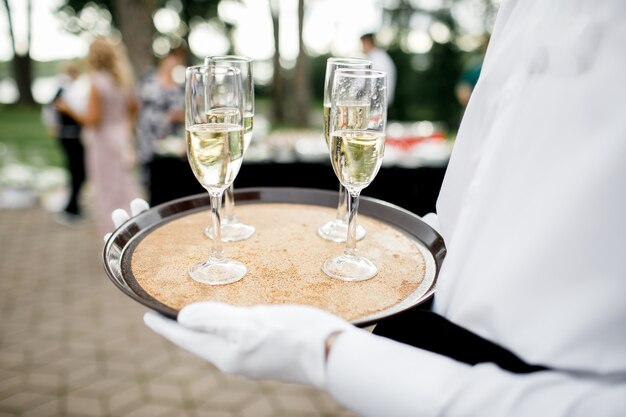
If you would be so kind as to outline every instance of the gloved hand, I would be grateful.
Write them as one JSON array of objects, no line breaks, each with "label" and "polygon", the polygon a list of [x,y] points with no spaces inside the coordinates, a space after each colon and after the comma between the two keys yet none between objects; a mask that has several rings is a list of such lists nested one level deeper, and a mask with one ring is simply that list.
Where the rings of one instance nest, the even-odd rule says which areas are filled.
[{"label": "gloved hand", "polygon": [[[137,199],[132,200],[130,204],[131,214],[133,217],[149,209],[149,204],[144,200],[140,198],[135,198]],[[111,217],[116,228],[118,227],[131,217],[125,210],[117,208],[112,212]],[[107,242],[112,233],[107,233],[104,237],[104,241]]]},{"label": "gloved hand", "polygon": [[238,307],[218,302],[203,302],[189,305],[180,310],[177,322],[153,312],[145,314],[144,321],[151,329],[183,348],[212,363],[223,372],[237,374],[256,379],[270,379],[314,385],[319,388],[324,388],[326,379],[325,346],[327,339],[338,332],[358,331],[354,326],[340,318],[313,307],[300,305],[261,305],[250,307]]},{"label": "gloved hand", "polygon": [[440,227],[437,213],[429,212],[421,218],[422,220],[440,234]]},{"label": "gloved hand", "polygon": [[[326,371],[325,367],[326,343],[330,336],[345,331],[358,331],[355,327],[343,319],[313,307],[300,305],[261,305],[250,307],[238,307],[218,302],[205,302],[188,305],[180,311],[177,322],[154,312],[145,313],[144,321],[151,329],[183,348],[212,363],[225,373],[233,373],[257,379],[272,379],[313,385],[320,388],[325,386]],[[149,208],[147,201],[137,198],[130,203],[131,215],[135,216]],[[112,214],[113,223],[118,227],[131,217],[124,209],[115,209]],[[104,237],[106,242],[110,233]]]}]

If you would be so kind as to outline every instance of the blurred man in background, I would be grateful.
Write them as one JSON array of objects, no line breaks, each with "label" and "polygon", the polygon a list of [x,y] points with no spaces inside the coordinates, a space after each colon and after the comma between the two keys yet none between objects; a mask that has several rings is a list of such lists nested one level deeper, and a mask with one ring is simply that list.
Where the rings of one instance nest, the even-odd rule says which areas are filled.
[{"label": "blurred man in background", "polygon": [[[55,132],[60,146],[65,156],[70,178],[70,192],[67,204],[63,210],[54,217],[57,222],[68,225],[76,224],[82,218],[78,198],[85,179],[84,147],[81,141],[81,124],[70,115],[56,110]],[[63,100],[78,113],[84,111],[87,101],[87,87],[79,81],[80,71],[76,65],[70,64],[65,68],[62,81],[53,101]]]},{"label": "blurred man in background", "polygon": [[372,69],[387,72],[388,98],[388,106],[392,107],[395,92],[396,76],[396,66],[386,51],[377,46],[374,34],[370,33],[361,36],[360,38],[363,52],[367,55],[367,57],[372,63]]}]

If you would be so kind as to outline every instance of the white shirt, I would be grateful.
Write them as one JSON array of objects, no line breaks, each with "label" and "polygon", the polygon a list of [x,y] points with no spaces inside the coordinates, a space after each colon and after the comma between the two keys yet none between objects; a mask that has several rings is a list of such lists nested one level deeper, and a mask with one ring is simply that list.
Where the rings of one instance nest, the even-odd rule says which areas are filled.
[{"label": "white shirt", "polygon": [[396,77],[396,67],[389,55],[383,50],[375,46],[367,55],[367,57],[372,63],[372,69],[387,72],[387,91],[388,103],[389,107],[393,103],[395,91]]},{"label": "white shirt", "polygon": [[[508,416],[626,416],[626,2],[622,0],[506,0],[502,3],[479,81],[464,117],[437,205],[440,229],[448,250],[438,281],[435,310],[446,318],[506,348],[529,363],[547,366],[552,370],[523,375],[509,373],[491,364],[468,366],[448,358],[361,332],[341,334],[332,349],[328,365],[328,389],[340,402],[364,416]],[[410,331],[421,331],[417,323]]]}]

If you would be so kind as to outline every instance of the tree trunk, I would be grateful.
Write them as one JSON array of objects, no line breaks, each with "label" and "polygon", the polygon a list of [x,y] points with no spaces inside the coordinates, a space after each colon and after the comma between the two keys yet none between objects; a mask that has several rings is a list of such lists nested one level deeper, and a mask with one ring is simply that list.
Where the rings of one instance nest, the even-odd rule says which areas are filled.
[{"label": "tree trunk", "polygon": [[25,105],[31,105],[35,104],[31,89],[32,77],[32,65],[30,55],[21,55],[15,54],[12,62],[15,81],[19,92],[19,103]]},{"label": "tree trunk", "polygon": [[130,60],[136,75],[140,76],[149,68],[154,64],[154,56],[152,50],[152,39],[154,31],[154,27],[152,19],[152,14],[154,10],[154,0],[114,0],[115,8],[115,19],[122,34],[123,40],[127,48]]},{"label": "tree trunk", "polygon": [[279,14],[279,7],[277,3],[273,6],[272,5],[273,1],[270,1],[271,13],[273,25],[274,41],[275,52],[273,58],[273,80],[271,98],[272,96],[272,119],[274,123],[284,123],[285,119],[284,108],[284,80],[281,73],[279,38],[280,33]]},{"label": "tree trunk", "polygon": [[309,72],[309,64],[303,40],[304,0],[299,0],[298,7],[298,17],[299,27],[298,31],[299,51],[296,63],[294,83],[295,88],[296,124],[299,127],[305,127],[309,125],[310,102],[311,98]]},{"label": "tree trunk", "polygon": [[16,52],[14,30],[11,9],[8,0],[3,1],[7,15],[8,25],[13,55],[12,65],[13,67],[13,73],[19,94],[19,104],[31,105],[34,104],[31,87],[32,79],[32,66],[30,57],[31,21],[31,1],[29,0],[27,4],[27,49],[25,54],[19,54]]},{"label": "tree trunk", "polygon": [[234,37],[234,27],[232,24],[228,23],[224,23],[226,39],[227,37],[229,45],[227,55],[234,55],[236,54]]}]

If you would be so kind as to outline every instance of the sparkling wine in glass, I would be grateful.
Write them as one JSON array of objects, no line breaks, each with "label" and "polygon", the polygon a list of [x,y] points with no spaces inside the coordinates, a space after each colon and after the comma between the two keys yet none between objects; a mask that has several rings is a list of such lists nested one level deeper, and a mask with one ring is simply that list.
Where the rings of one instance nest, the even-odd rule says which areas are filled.
[{"label": "sparkling wine in glass", "polygon": [[[241,56],[227,55],[229,56],[213,56],[205,58],[205,65],[216,67],[231,67],[239,69],[241,75],[243,88],[244,128],[244,154],[251,142],[254,116],[254,86],[252,74],[252,63],[251,59]],[[235,207],[233,183],[226,190],[224,194],[224,217],[221,222],[221,237],[222,241],[229,242],[245,240],[251,237],[255,233],[255,228],[251,225],[240,222],[235,215]],[[207,226],[204,231],[206,237],[212,237],[211,226]],[[212,116],[219,120],[220,116],[227,120],[229,114],[216,114]]]},{"label": "sparkling wine in glass", "polygon": [[246,274],[247,268],[240,262],[226,258],[222,246],[219,210],[224,190],[231,185],[239,171],[243,160],[244,145],[243,97],[240,70],[230,67],[193,66],[187,68],[185,92],[185,120],[188,160],[195,177],[209,193],[211,201],[212,231],[213,235],[211,252],[208,260],[194,265],[188,271],[189,276],[196,281],[207,284],[220,285],[236,282]]},{"label": "sparkling wine in glass", "polygon": [[330,135],[330,151],[331,161],[334,171],[342,185],[346,188],[349,196],[348,207],[349,215],[345,250],[342,255],[327,260],[321,269],[330,277],[346,281],[360,281],[369,279],[377,275],[378,269],[368,258],[358,255],[356,245],[356,222],[360,191],[370,184],[379,171],[384,154],[387,99],[387,91],[386,73],[367,69],[338,69],[335,73],[332,92],[329,129]]},{"label": "sparkling wine in glass", "polygon": [[[330,124],[331,100],[332,88],[336,69],[346,68],[359,69],[371,69],[371,61],[363,59],[353,58],[328,58],[327,63],[325,77],[323,114],[324,118],[324,137],[330,151],[330,134],[329,130]],[[344,186],[340,183],[339,190],[339,197],[336,218],[327,222],[318,228],[317,232],[319,236],[327,240],[338,242],[345,242],[347,234],[349,213],[347,208],[348,200],[348,195]],[[345,119],[344,122],[345,127],[358,128],[367,117],[369,103],[350,102],[346,101],[343,105]],[[366,232],[362,226],[357,225],[356,234],[356,239],[360,240],[365,236]]]}]

